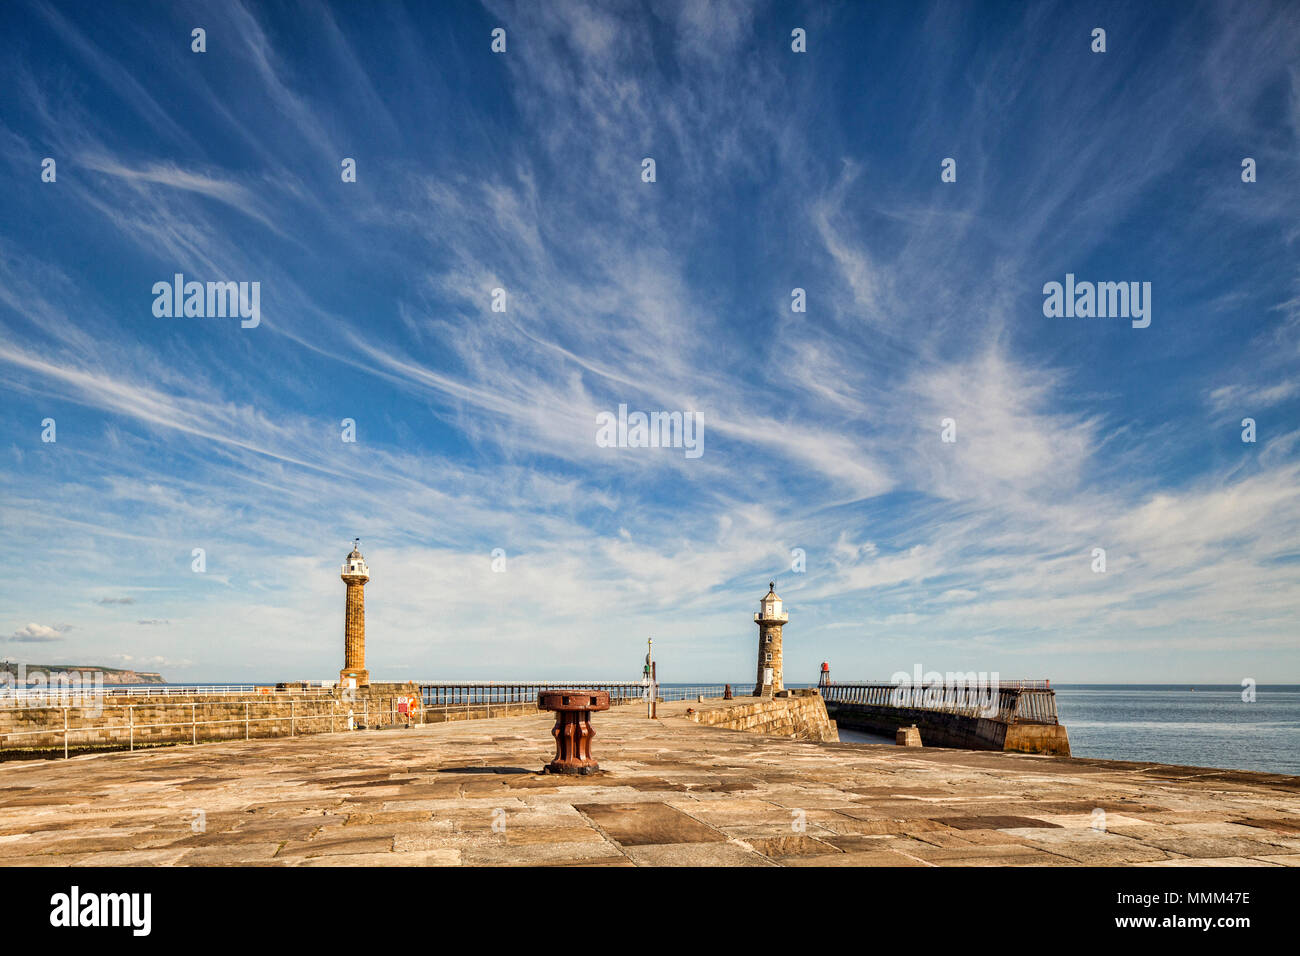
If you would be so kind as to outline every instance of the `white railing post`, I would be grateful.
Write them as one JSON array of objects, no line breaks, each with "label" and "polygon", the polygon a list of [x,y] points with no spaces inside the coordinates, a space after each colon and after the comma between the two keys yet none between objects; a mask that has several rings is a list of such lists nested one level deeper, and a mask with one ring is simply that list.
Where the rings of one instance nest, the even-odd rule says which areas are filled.
[{"label": "white railing post", "polygon": [[63,709],[64,723],[64,741],[65,759],[68,759],[69,755],[68,740],[69,729],[68,714],[68,709],[66,705]]},{"label": "white railing post", "polygon": [[249,740],[249,720],[248,701],[244,701],[244,706],[245,739]]},{"label": "white railing post", "polygon": [[128,716],[130,731],[130,741],[129,748],[133,753],[134,747],[134,718],[133,714],[134,708],[133,704],[128,706]]},{"label": "white railing post", "polygon": [[196,702],[191,701],[191,714],[192,736],[192,745],[196,745],[197,739]]}]

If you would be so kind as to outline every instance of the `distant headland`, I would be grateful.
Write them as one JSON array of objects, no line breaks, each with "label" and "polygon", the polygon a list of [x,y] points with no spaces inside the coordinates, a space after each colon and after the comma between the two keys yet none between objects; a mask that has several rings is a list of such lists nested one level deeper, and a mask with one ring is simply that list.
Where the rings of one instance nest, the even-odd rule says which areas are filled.
[{"label": "distant headland", "polygon": [[105,685],[154,684],[167,683],[160,673],[139,671],[94,665],[70,665],[22,664],[4,660],[0,665],[0,674],[23,675],[29,681],[36,677],[45,680],[55,676],[82,682],[94,682],[98,673]]}]

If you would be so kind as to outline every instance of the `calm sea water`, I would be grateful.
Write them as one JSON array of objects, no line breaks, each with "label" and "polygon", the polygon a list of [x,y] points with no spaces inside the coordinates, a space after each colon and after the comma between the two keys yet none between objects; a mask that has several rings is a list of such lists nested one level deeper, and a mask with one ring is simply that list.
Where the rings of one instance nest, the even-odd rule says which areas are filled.
[{"label": "calm sea water", "polygon": [[[1240,686],[1098,685],[1057,685],[1056,692],[1059,720],[1067,727],[1073,756],[1271,772],[1300,775],[1300,685],[1259,686],[1253,703],[1242,702]],[[879,743],[882,737],[841,730],[841,740]]]},{"label": "calm sea water", "polygon": [[1069,733],[1073,755],[1080,756],[1274,772],[1300,775],[1300,685],[1258,686],[1254,703],[1243,703],[1241,686],[1151,686],[1061,685],[1056,689],[1058,712]]}]

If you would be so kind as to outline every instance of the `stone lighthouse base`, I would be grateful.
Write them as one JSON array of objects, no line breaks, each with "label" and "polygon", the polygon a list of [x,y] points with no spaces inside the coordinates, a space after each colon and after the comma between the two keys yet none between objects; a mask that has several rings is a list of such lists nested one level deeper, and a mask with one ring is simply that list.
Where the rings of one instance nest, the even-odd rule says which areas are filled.
[{"label": "stone lighthouse base", "polygon": [[367,669],[343,669],[340,673],[340,686],[345,688],[353,685],[354,680],[356,687],[361,687],[369,685],[369,673]]}]

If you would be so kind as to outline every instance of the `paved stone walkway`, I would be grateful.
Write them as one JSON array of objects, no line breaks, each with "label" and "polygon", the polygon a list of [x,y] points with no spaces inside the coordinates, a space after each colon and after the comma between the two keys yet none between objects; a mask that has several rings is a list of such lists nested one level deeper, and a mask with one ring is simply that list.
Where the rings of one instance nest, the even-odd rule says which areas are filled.
[{"label": "paved stone walkway", "polygon": [[1102,761],[946,750],[908,750],[885,745],[804,743],[694,725],[680,716],[687,704],[670,704],[651,722],[635,706],[597,714],[594,750],[603,773],[587,778],[553,778],[536,772],[553,753],[549,715],[441,724],[407,730],[360,732],[0,764],[0,864],[11,865],[634,865],[1159,865],[1300,865],[1300,777]]}]

